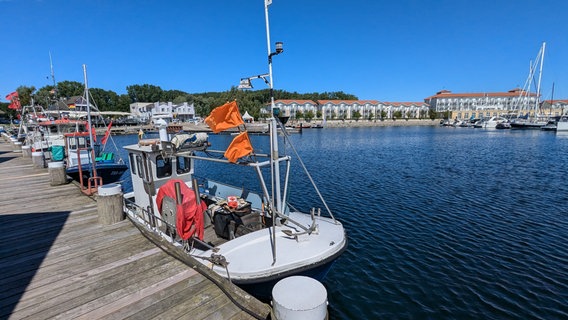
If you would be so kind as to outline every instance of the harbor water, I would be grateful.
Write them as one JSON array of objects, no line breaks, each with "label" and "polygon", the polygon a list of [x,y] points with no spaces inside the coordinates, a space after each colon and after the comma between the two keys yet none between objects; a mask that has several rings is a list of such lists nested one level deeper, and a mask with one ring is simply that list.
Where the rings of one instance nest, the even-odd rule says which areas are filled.
[{"label": "harbor water", "polygon": [[[369,127],[365,128],[341,128],[311,129],[290,137],[335,216],[342,221],[348,232],[349,248],[337,261],[324,281],[329,297],[330,319],[568,319],[568,136],[553,132],[429,127]],[[298,209],[308,210],[317,197],[305,175],[291,175],[291,199],[300,198],[300,202],[293,202]],[[232,176],[237,185],[251,177],[214,168],[208,168],[221,177]],[[210,141],[217,150],[231,141],[231,136],[212,135]],[[136,141],[136,136],[119,136],[114,138],[118,146]],[[261,150],[268,147],[262,141],[267,138],[254,136],[253,145]],[[129,188],[129,181],[124,181],[125,190]]]}]

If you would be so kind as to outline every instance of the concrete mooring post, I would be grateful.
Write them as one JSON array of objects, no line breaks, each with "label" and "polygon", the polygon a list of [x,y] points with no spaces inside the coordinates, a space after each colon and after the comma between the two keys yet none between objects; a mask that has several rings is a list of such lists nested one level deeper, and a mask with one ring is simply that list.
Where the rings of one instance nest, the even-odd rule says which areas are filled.
[{"label": "concrete mooring post", "polygon": [[97,207],[98,211],[98,220],[100,224],[105,225],[110,225],[124,220],[123,203],[123,196],[122,189],[120,184],[110,184],[106,185],[103,185],[98,188]]},{"label": "concrete mooring post", "polygon": [[64,163],[63,161],[59,161],[57,162],[49,162],[48,165],[48,170],[50,178],[50,185],[53,186],[62,185],[67,183],[67,177],[65,168]]},{"label": "concrete mooring post", "polygon": [[35,151],[33,152],[32,153],[32,159],[33,167],[36,168],[45,168],[45,162],[44,155],[42,151]]},{"label": "concrete mooring post", "polygon": [[14,142],[13,143],[13,152],[19,153],[22,152],[22,142],[16,141]]},{"label": "concrete mooring post", "polygon": [[31,152],[32,154],[31,147],[29,146],[25,145],[21,147],[22,152],[22,156],[25,158],[31,158]]}]

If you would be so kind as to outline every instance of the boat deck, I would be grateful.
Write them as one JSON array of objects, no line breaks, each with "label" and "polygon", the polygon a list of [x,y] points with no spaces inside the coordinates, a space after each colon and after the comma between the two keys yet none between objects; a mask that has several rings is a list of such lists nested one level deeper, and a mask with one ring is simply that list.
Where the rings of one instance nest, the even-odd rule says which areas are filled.
[{"label": "boat deck", "polygon": [[[149,241],[127,220],[108,226],[98,224],[97,203],[91,198],[83,195],[74,183],[51,187],[48,169],[34,168],[31,159],[22,158],[22,153],[15,153],[11,143],[0,137],[0,289],[0,318],[5,319],[97,318],[114,319],[132,318],[233,319],[252,319],[251,315],[241,309],[217,286],[203,275],[162,251]],[[246,308],[262,318],[266,318],[270,312],[270,307],[249,296],[245,304]]]}]

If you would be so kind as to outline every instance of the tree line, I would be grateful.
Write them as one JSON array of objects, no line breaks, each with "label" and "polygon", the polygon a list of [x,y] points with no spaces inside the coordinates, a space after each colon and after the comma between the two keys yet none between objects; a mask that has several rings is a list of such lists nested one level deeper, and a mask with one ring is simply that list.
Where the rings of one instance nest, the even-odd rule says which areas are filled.
[{"label": "tree line", "polygon": [[[270,89],[247,91],[239,90],[233,86],[230,90],[219,92],[189,93],[179,90],[164,90],[158,86],[148,84],[132,85],[126,87],[127,94],[118,94],[111,90],[106,90],[99,88],[90,88],[91,102],[101,111],[115,111],[130,112],[130,104],[137,102],[171,102],[175,104],[194,103],[196,115],[203,117],[207,116],[212,109],[225,103],[236,99],[242,114],[246,111],[254,117],[259,118],[261,108],[270,102]],[[37,90],[32,86],[21,86],[17,88],[21,105],[31,105],[33,98],[33,103],[46,108],[61,99],[84,95],[84,86],[81,82],[69,81],[61,81],[56,86],[48,85]],[[317,93],[306,93],[290,92],[282,90],[274,90],[274,99],[323,100],[358,100],[357,96],[340,91]],[[15,116],[16,111],[8,108],[9,103],[0,103],[0,109],[10,115]]]}]

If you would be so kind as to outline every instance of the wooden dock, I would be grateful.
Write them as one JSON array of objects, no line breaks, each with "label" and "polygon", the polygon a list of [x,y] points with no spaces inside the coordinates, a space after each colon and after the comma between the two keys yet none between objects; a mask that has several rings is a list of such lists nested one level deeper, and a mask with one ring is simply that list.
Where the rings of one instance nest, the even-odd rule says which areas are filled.
[{"label": "wooden dock", "polygon": [[240,295],[230,297],[209,279],[166,253],[149,241],[127,220],[108,226],[98,224],[97,205],[95,200],[82,194],[74,183],[51,187],[48,169],[33,167],[31,158],[23,158],[22,153],[13,152],[12,142],[0,139],[0,319],[102,319],[240,319],[269,318],[270,307],[241,291]]}]

